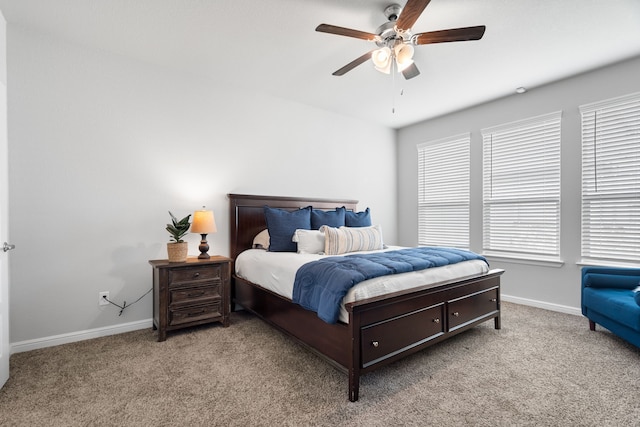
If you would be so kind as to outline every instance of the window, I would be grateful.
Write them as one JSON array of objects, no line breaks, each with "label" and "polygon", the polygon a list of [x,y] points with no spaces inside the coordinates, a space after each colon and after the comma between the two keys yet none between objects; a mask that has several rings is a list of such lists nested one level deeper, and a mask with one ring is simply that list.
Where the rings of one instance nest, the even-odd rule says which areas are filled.
[{"label": "window", "polygon": [[592,104],[581,106],[582,122],[582,237],[581,241],[582,257],[590,258],[640,262],[640,93],[630,95]]},{"label": "window", "polygon": [[483,250],[491,254],[525,258],[558,259],[560,254],[560,161],[561,111],[549,114],[482,130],[483,140]]},{"label": "window", "polygon": [[462,248],[467,249],[469,245],[469,230],[470,160],[470,133],[418,145],[418,164],[419,216],[418,237],[419,245],[436,245]]}]

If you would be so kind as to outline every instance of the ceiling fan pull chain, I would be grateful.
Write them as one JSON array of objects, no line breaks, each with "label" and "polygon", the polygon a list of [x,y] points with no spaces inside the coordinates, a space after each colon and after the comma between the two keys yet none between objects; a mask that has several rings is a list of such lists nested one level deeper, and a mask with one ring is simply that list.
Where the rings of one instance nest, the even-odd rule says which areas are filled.
[{"label": "ceiling fan pull chain", "polygon": [[395,60],[392,60],[391,66],[392,82],[392,114],[395,114],[395,81],[396,79]]}]

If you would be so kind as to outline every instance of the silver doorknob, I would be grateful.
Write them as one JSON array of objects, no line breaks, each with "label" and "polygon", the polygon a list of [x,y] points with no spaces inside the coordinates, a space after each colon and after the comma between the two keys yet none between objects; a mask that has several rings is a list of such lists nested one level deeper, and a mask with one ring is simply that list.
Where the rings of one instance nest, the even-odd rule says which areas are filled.
[{"label": "silver doorknob", "polygon": [[15,249],[15,245],[11,244],[9,244],[6,242],[5,241],[2,248],[4,252]]}]

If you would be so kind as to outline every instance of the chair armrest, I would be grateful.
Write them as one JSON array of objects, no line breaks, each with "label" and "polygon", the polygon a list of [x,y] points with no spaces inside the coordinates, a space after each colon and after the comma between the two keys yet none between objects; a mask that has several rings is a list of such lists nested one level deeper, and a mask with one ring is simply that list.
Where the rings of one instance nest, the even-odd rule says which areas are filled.
[{"label": "chair armrest", "polygon": [[583,267],[582,272],[582,288],[588,287],[597,288],[607,288],[630,289],[634,289],[640,285],[640,268],[605,267]]}]

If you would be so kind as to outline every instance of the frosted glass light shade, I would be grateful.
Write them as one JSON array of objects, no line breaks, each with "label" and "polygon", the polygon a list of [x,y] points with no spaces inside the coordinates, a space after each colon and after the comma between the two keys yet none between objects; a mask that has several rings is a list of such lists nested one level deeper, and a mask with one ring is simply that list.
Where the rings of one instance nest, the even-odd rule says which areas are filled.
[{"label": "frosted glass light shade", "polygon": [[389,61],[388,62],[384,68],[379,67],[375,66],[375,69],[381,72],[386,74],[390,74],[391,66],[392,62],[390,61]]},{"label": "frosted glass light shade", "polygon": [[396,60],[399,66],[409,62],[409,66],[413,61],[414,49],[412,45],[403,43],[395,46],[395,52]]},{"label": "frosted glass light shade", "polygon": [[199,234],[206,234],[213,233],[217,232],[217,229],[214,217],[213,211],[207,210],[200,210],[194,212],[192,225],[191,226],[191,232]]},{"label": "frosted glass light shade", "polygon": [[389,65],[391,58],[391,52],[390,48],[385,46],[379,49],[375,50],[372,54],[371,58],[373,63],[375,64],[376,68],[380,68],[384,69]]},{"label": "frosted glass light shade", "polygon": [[394,49],[396,61],[398,67],[398,71],[401,72],[414,63],[413,59],[414,52],[414,48],[411,44],[397,44]]},{"label": "frosted glass light shade", "polygon": [[404,71],[407,68],[412,64],[415,62],[411,59],[411,60],[406,61],[403,63],[397,62],[398,70],[400,72]]}]

